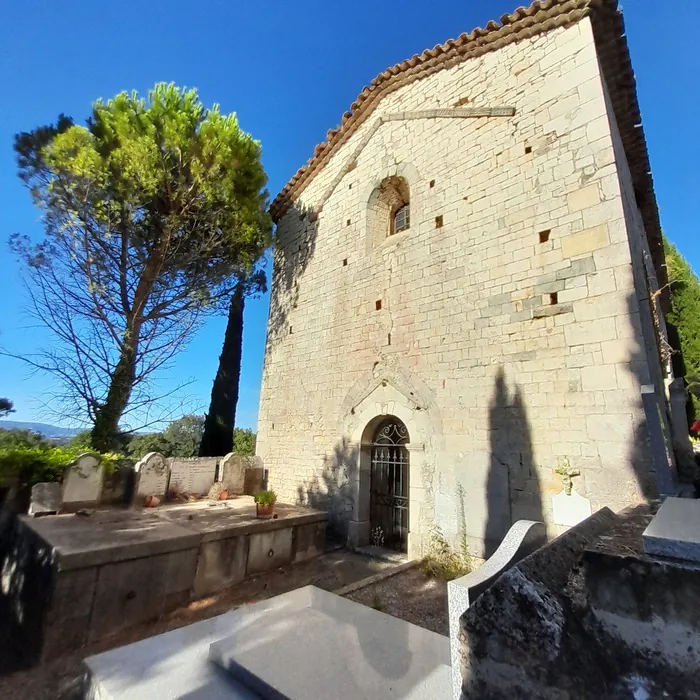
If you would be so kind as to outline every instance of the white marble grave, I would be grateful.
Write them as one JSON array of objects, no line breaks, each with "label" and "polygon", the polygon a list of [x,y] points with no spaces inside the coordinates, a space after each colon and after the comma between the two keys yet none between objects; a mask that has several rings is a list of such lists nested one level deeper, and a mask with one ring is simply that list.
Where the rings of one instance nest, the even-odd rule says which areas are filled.
[{"label": "white marble grave", "polygon": [[104,476],[104,467],[101,463],[99,456],[91,453],[83,453],[77,457],[75,461],[66,471],[64,477],[62,499],[65,507],[91,506],[99,504]]},{"label": "white marble grave", "polygon": [[271,697],[298,700],[312,698],[347,698],[433,700],[450,696],[449,640],[445,637],[314,587],[308,586],[235,611],[86,659],[88,674],[88,696],[109,700],[151,700],[155,697],[246,699]]},{"label": "white marble grave", "polygon": [[579,494],[573,487],[569,495],[563,490],[552,498],[552,505],[553,519],[555,524],[568,527],[573,527],[592,515],[592,509],[590,500]]},{"label": "white marble grave", "polygon": [[664,502],[645,530],[642,537],[645,552],[649,554],[674,558],[700,563],[700,500],[669,497]]}]

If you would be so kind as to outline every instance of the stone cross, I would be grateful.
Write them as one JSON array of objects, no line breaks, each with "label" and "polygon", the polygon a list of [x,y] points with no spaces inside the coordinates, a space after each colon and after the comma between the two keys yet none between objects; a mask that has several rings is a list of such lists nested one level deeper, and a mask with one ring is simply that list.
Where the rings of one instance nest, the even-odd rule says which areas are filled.
[{"label": "stone cross", "polygon": [[562,464],[554,472],[561,476],[565,492],[567,496],[571,495],[573,485],[572,478],[581,475],[580,471],[571,467],[568,459],[564,459]]}]

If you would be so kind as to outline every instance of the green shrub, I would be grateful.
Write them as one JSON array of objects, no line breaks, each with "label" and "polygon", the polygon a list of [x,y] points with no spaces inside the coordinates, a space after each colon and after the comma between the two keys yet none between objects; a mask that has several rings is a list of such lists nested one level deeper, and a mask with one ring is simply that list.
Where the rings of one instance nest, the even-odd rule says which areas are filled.
[{"label": "green shrub", "polygon": [[60,481],[65,468],[84,450],[73,449],[62,447],[53,447],[49,445],[38,445],[32,446],[18,445],[13,447],[0,448],[0,482],[22,485],[32,484],[44,481]]},{"label": "green shrub", "polygon": [[[0,430],[0,484],[22,486],[49,481],[60,481],[66,468],[81,454],[89,451],[80,441],[64,446],[57,446],[43,439],[39,434],[24,430]],[[112,471],[124,456],[114,453],[99,455],[108,473]]]},{"label": "green shrub", "polygon": [[262,505],[274,505],[277,500],[277,496],[275,492],[271,490],[264,490],[257,493],[254,497],[255,503]]},{"label": "green shrub", "polygon": [[472,570],[473,564],[466,541],[466,537],[462,537],[460,543],[460,553],[456,552],[446,540],[440,528],[435,526],[432,531],[428,548],[428,553],[423,560],[421,566],[423,572],[428,576],[442,579],[448,581],[468,573]]}]

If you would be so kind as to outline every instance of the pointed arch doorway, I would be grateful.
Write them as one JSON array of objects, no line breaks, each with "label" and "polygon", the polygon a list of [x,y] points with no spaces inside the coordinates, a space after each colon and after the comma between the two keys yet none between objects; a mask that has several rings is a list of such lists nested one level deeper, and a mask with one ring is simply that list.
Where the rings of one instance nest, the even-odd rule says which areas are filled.
[{"label": "pointed arch doorway", "polygon": [[403,422],[394,416],[386,416],[377,425],[372,437],[370,467],[370,542],[402,552],[407,552],[408,546],[409,518],[409,451],[406,446],[409,442],[408,430]]}]

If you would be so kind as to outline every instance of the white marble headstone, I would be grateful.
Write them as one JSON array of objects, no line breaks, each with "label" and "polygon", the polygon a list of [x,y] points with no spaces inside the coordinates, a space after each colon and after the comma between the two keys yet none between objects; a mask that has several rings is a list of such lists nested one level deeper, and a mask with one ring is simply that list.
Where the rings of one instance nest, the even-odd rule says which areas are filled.
[{"label": "white marble headstone", "polygon": [[66,471],[63,483],[63,503],[67,506],[82,504],[97,504],[100,499],[104,475],[104,468],[96,454],[85,453],[78,456],[75,461]]},{"label": "white marble headstone", "polygon": [[137,500],[139,501],[148,496],[156,496],[161,499],[164,498],[168,483],[169,472],[166,458],[158,452],[152,452],[145,455],[135,466],[135,470],[138,484],[136,494]]},{"label": "white marble headstone", "polygon": [[568,496],[564,490],[552,498],[553,518],[555,524],[563,526],[572,527],[576,525],[592,515],[592,509],[590,500],[582,496],[573,488]]}]

